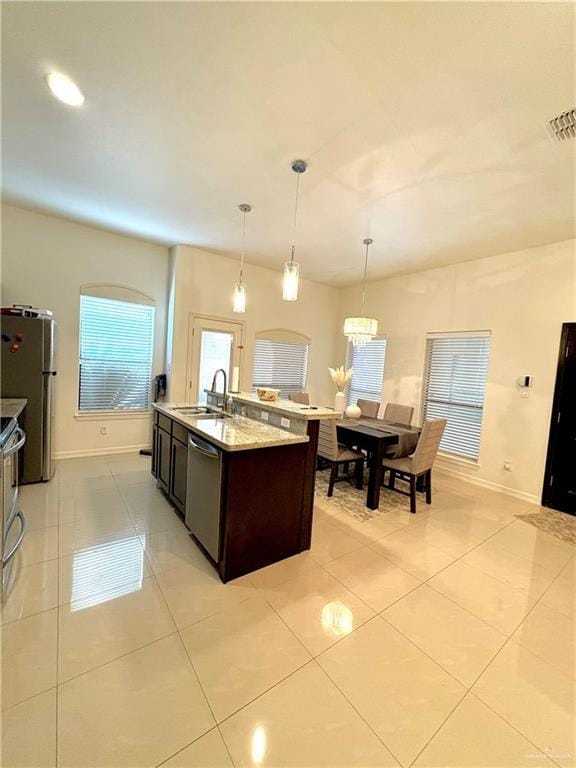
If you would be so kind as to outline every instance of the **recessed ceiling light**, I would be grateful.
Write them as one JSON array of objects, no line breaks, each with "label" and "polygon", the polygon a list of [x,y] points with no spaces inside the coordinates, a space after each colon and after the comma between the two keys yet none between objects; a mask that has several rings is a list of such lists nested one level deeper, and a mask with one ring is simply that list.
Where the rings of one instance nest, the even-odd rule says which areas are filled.
[{"label": "recessed ceiling light", "polygon": [[49,72],[46,77],[46,82],[53,95],[59,100],[67,105],[77,107],[82,106],[85,100],[85,96],[74,82],[68,76],[55,72]]}]

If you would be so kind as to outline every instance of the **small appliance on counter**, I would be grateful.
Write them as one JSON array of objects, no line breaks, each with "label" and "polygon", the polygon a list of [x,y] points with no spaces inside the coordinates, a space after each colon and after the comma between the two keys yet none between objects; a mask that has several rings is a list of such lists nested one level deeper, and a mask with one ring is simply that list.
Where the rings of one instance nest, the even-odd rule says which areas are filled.
[{"label": "small appliance on counter", "polygon": [[56,375],[55,364],[55,336],[56,324],[49,310],[41,310],[22,305],[0,309],[1,341],[1,394],[3,398],[27,398],[25,425],[27,439],[22,458],[21,482],[25,484],[50,480],[54,473],[54,464],[52,458],[53,394],[53,380]]},{"label": "small appliance on counter", "polygon": [[18,502],[18,455],[26,440],[24,432],[18,425],[16,418],[1,416],[0,422],[0,521],[2,536],[0,543],[0,592],[3,598],[7,571],[4,570],[10,563],[23,541],[25,529],[25,519]]}]

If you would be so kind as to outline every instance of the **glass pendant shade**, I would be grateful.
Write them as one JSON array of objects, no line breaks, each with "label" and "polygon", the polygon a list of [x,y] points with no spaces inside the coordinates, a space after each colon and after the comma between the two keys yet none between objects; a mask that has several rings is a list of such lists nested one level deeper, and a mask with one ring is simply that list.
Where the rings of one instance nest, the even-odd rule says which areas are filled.
[{"label": "glass pendant shade", "polygon": [[288,301],[296,301],[298,298],[299,276],[299,264],[293,261],[285,262],[283,277],[283,300]]},{"label": "glass pendant shade", "polygon": [[239,280],[234,284],[233,297],[233,313],[246,313],[246,285],[243,278],[244,270],[245,242],[246,214],[252,211],[252,206],[243,202],[238,207],[243,216],[242,225],[242,237]]},{"label": "glass pendant shade", "polygon": [[375,318],[361,317],[347,317],[344,323],[344,335],[347,336],[354,346],[362,346],[369,342],[377,335],[378,329],[378,322]]},{"label": "glass pendant shade", "polygon": [[239,281],[234,284],[233,301],[233,313],[246,313],[246,286],[243,281]]}]

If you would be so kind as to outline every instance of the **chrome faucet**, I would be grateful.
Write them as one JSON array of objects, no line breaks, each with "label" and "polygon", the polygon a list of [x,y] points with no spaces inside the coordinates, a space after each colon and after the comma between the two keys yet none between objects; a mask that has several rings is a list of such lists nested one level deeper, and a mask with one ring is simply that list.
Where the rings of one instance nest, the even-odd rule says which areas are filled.
[{"label": "chrome faucet", "polygon": [[217,394],[216,387],[216,383],[218,374],[222,373],[224,378],[223,397],[223,407],[225,411],[227,408],[228,395],[227,394],[227,374],[224,368],[220,368],[215,371],[212,382],[211,389],[211,393]]}]

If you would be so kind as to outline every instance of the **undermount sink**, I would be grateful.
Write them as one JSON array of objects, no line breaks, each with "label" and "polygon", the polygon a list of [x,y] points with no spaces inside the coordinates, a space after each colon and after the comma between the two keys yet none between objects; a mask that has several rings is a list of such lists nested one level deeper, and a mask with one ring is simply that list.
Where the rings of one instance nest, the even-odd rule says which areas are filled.
[{"label": "undermount sink", "polygon": [[216,411],[208,407],[202,406],[181,406],[177,407],[174,407],[169,410],[177,412],[183,415],[193,417],[197,419],[225,419],[230,418],[230,415]]},{"label": "undermount sink", "polygon": [[232,417],[228,414],[220,413],[213,413],[209,412],[205,413],[188,414],[197,419],[227,419]]}]

